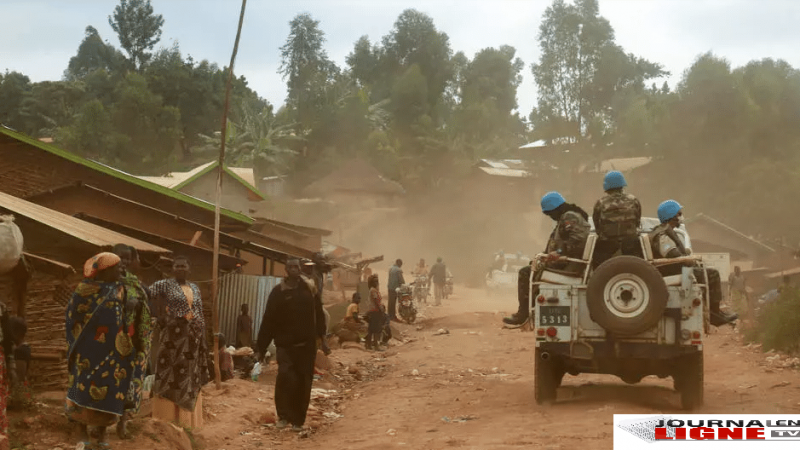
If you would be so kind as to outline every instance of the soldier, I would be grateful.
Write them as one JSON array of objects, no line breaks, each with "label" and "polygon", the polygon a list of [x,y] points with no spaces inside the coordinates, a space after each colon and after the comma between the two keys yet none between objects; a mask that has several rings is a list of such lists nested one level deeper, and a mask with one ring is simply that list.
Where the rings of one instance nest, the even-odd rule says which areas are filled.
[{"label": "soldier", "polygon": [[641,203],[632,195],[622,191],[627,185],[624,175],[618,171],[610,171],[605,176],[603,186],[606,195],[596,202],[592,215],[598,239],[594,249],[593,267],[597,267],[603,262],[609,259],[616,253],[621,250],[622,254],[643,257],[638,239],[638,233],[641,217]]},{"label": "soldier", "polygon": [[[666,200],[659,205],[657,212],[661,224],[652,230],[649,236],[654,258],[676,258],[691,255],[691,250],[685,248],[682,239],[674,230],[683,223],[682,205],[673,200]],[[711,311],[710,318],[711,324],[718,327],[733,322],[738,319],[738,314],[728,314],[720,311],[720,303],[722,299],[721,281],[719,272],[715,269],[706,267],[705,271],[699,267],[695,267],[694,276],[698,281],[707,285]],[[680,265],[675,264],[666,266],[660,269],[663,275],[672,275],[680,273]],[[705,277],[706,271],[708,275],[707,283]]]},{"label": "soldier", "polygon": [[[574,258],[582,258],[586,242],[590,229],[588,222],[588,214],[582,209],[576,205],[567,203],[561,194],[553,191],[544,195],[541,201],[542,212],[558,223],[549,238],[546,250],[548,256],[546,267],[563,270],[573,269],[573,264],[557,261],[559,257],[564,256]],[[529,306],[528,302],[530,287],[529,279],[533,266],[529,264],[518,271],[518,312],[509,317],[502,319],[506,324],[519,325],[525,322],[529,316]]]}]

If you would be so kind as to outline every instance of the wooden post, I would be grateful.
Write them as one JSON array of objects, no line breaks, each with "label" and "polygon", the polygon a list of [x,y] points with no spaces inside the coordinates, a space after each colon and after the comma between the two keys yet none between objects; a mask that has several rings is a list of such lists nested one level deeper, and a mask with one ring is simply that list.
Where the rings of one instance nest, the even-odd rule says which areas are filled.
[{"label": "wooden post", "polygon": [[214,242],[213,255],[212,284],[212,321],[214,334],[213,345],[213,350],[215,370],[215,382],[217,389],[221,389],[221,382],[219,346],[219,341],[218,337],[219,329],[218,280],[219,270],[219,246],[220,224],[220,213],[222,193],[222,184],[224,169],[225,147],[227,123],[227,119],[234,66],[240,38],[246,4],[246,0],[242,0],[242,4],[236,37],[230,64],[222,119],[221,144],[217,172],[217,180],[215,206]]}]

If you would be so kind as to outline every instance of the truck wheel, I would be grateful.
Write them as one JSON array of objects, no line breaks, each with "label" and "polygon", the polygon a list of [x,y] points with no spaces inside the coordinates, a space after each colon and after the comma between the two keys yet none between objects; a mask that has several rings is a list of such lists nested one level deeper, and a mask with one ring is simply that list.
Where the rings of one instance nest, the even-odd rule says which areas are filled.
[{"label": "truck wheel", "polygon": [[703,404],[704,390],[704,365],[702,352],[698,352],[683,357],[681,362],[678,366],[679,373],[673,374],[675,388],[680,392],[681,398],[681,405],[684,410],[691,410],[699,407]]},{"label": "truck wheel", "polygon": [[617,256],[601,264],[594,272],[587,286],[587,305],[592,319],[606,330],[617,335],[628,336],[643,332],[655,326],[662,317],[668,301],[668,293],[666,285],[660,273],[648,262],[640,258],[632,256]]},{"label": "truck wheel", "polygon": [[560,386],[564,375],[564,371],[559,360],[555,357],[551,355],[548,359],[542,359],[543,352],[540,348],[536,348],[535,353],[534,393],[536,403],[541,405],[546,403],[555,402],[557,394],[556,390]]}]

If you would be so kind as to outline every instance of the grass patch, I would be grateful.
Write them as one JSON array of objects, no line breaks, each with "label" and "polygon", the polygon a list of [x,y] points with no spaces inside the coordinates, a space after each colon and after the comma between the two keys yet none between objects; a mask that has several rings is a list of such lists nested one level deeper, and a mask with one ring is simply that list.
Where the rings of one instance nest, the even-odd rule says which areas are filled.
[{"label": "grass patch", "polygon": [[762,306],[753,327],[745,333],[745,339],[762,343],[762,348],[767,351],[774,350],[786,353],[797,354],[800,350],[800,290],[786,288],[774,302]]}]

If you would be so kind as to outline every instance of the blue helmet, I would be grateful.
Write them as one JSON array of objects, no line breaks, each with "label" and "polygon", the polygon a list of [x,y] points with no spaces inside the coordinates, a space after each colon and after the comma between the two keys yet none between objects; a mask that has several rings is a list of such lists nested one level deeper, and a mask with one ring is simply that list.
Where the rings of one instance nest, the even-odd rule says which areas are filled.
[{"label": "blue helmet", "polygon": [[546,213],[554,210],[566,202],[563,196],[559,193],[555,191],[552,191],[547,193],[542,197],[541,202],[542,211]]},{"label": "blue helmet", "polygon": [[670,220],[675,217],[682,208],[682,207],[677,201],[669,199],[663,202],[658,206],[657,214],[660,221],[664,223]]},{"label": "blue helmet", "polygon": [[617,171],[611,171],[606,174],[604,178],[603,187],[604,191],[606,191],[617,188],[622,188],[627,186],[626,180],[621,172]]}]

